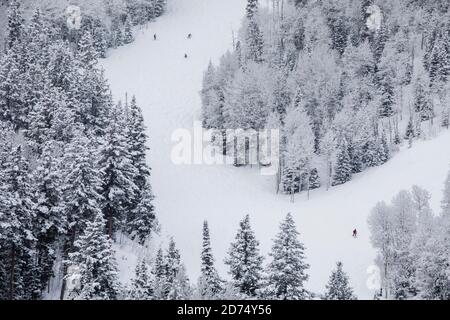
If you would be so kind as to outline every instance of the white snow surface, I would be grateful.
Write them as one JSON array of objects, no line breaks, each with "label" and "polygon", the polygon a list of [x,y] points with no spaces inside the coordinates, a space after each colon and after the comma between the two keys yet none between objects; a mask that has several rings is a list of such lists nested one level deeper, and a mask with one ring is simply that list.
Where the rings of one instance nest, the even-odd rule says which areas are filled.
[{"label": "white snow surface", "polygon": [[[135,94],[143,110],[150,138],[149,162],[152,167],[152,184],[156,198],[155,202],[164,240],[173,235],[192,282],[195,283],[200,271],[201,233],[203,220],[208,219],[211,231],[213,251],[218,269],[222,276],[227,278],[227,269],[223,262],[241,220],[246,213],[251,215],[251,223],[260,242],[262,253],[267,256],[280,222],[289,211],[293,214],[302,240],[305,244],[310,277],[307,287],[317,293],[322,293],[336,262],[341,260],[359,298],[371,299],[375,291],[366,284],[371,277],[366,271],[373,265],[376,254],[370,243],[367,219],[372,207],[380,200],[389,201],[400,189],[407,189],[416,183],[433,193],[432,206],[438,212],[444,182],[450,163],[450,132],[440,133],[436,139],[416,143],[412,149],[405,148],[386,164],[355,176],[350,183],[326,191],[322,189],[313,191],[309,201],[304,194],[296,196],[296,203],[291,203],[289,196],[277,195],[275,191],[275,177],[261,176],[258,169],[200,165],[173,165],[170,157],[172,146],[171,135],[174,130],[180,128],[192,129],[194,119],[199,120],[201,104],[199,93],[203,74],[210,60],[216,63],[224,52],[232,47],[232,29],[236,33],[244,14],[245,0],[170,0],[167,13],[145,29],[137,30],[136,41],[128,46],[112,51],[107,59],[102,61],[114,95],[117,100],[124,100],[125,94]],[[122,279],[130,277],[133,270],[135,259],[122,250],[121,254],[128,260],[121,261]],[[351,237],[354,227],[358,230],[358,238]],[[193,39],[187,40],[187,33],[192,33]],[[152,40],[156,32],[158,41]]]}]

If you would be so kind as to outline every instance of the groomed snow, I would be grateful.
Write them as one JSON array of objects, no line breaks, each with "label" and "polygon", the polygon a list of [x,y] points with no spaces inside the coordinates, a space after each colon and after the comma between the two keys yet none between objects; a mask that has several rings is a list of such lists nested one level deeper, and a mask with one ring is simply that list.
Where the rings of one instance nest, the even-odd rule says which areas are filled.
[{"label": "groomed snow", "polygon": [[[172,145],[171,136],[174,130],[180,128],[192,129],[194,119],[199,119],[201,105],[199,96],[203,72],[210,60],[217,61],[224,52],[232,47],[232,29],[236,33],[244,13],[245,0],[170,0],[168,13],[146,28],[137,32],[137,39],[133,44],[111,52],[110,57],[102,62],[116,99],[124,100],[125,93],[135,94],[143,110],[150,136],[150,163],[153,169],[152,184],[157,197],[155,202],[164,237],[174,236],[192,281],[196,280],[200,271],[201,231],[204,218],[210,222],[213,249],[219,271],[225,277],[227,269],[223,261],[241,219],[248,213],[264,254],[268,253],[280,220],[290,211],[295,218],[301,237],[307,248],[307,259],[311,266],[308,287],[315,292],[321,293],[336,262],[342,261],[359,298],[372,298],[374,291],[365,285],[369,278],[367,270],[373,263],[375,253],[370,244],[366,220],[371,208],[380,200],[389,201],[397,192],[414,184],[422,185],[433,194],[433,209],[438,210],[444,180],[450,165],[450,132],[443,133],[433,140],[418,143],[411,149],[404,149],[386,164],[354,177],[353,181],[329,191],[317,190],[311,193],[311,198],[308,202],[303,195],[297,195],[295,203],[291,203],[289,197],[275,194],[274,178],[260,175],[257,169],[202,165],[180,166],[172,164],[170,157]],[[359,236],[355,239],[351,237],[353,228],[358,228]],[[188,32],[194,36],[191,40],[186,39]],[[156,32],[158,41],[152,40]]]}]

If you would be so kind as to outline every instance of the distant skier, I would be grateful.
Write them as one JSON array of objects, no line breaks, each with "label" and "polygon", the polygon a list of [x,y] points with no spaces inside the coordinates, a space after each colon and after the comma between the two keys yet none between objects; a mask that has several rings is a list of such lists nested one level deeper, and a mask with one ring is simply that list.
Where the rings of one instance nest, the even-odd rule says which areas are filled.
[{"label": "distant skier", "polygon": [[155,33],[154,35],[154,39],[156,42],[157,38],[157,35]]},{"label": "distant skier", "polygon": [[192,37],[192,34],[190,32],[187,37],[189,39],[193,38]]},{"label": "distant skier", "polygon": [[353,231],[353,235],[352,235],[355,239],[357,236],[357,231],[355,228]]},{"label": "distant skier", "polygon": [[188,58],[188,56],[185,52],[184,58]]}]

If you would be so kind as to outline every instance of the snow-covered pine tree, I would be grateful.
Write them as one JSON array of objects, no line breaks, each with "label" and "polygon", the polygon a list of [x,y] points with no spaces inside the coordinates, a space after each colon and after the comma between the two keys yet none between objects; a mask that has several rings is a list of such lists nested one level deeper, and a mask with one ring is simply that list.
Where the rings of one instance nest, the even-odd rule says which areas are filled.
[{"label": "snow-covered pine tree", "polygon": [[440,26],[439,34],[436,39],[432,48],[430,59],[429,72],[431,82],[433,86],[436,86],[443,83],[446,83],[450,74],[450,47],[448,43],[449,39],[448,32],[443,26]]},{"label": "snow-covered pine tree", "polygon": [[259,253],[259,243],[256,239],[253,231],[250,225],[250,216],[246,215],[244,219],[240,223],[240,227],[228,252],[228,256],[225,260],[225,262],[230,268],[229,272],[232,278],[234,285],[239,289],[240,293],[250,297],[256,296],[257,292],[260,288],[262,276],[262,266],[263,258]]},{"label": "snow-covered pine tree", "polygon": [[74,299],[87,300],[113,300],[118,298],[120,290],[120,285],[118,279],[118,272],[113,248],[112,247],[112,241],[105,232],[105,228],[106,222],[100,210],[95,216],[94,220],[87,222],[84,232],[75,243],[75,251],[69,254],[69,259],[66,263],[78,270],[77,274],[79,277],[79,287],[71,291],[69,296]]},{"label": "snow-covered pine tree", "polygon": [[133,239],[137,239],[142,244],[149,237],[153,231],[157,231],[157,224],[154,207],[152,203],[154,196],[153,197],[150,181],[150,169],[146,161],[146,152],[148,151],[147,142],[148,138],[141,109],[138,107],[135,96],[133,97],[129,106],[126,119],[127,123],[126,136],[128,152],[130,154],[132,166],[135,168],[136,173],[133,180],[137,188],[133,203],[132,203],[128,214],[126,230],[131,235]]},{"label": "snow-covered pine tree", "polygon": [[32,224],[34,215],[32,196],[32,189],[30,184],[29,163],[25,157],[22,146],[14,147],[11,146],[5,155],[0,157],[3,161],[0,165],[0,245],[1,247],[0,256],[6,275],[6,281],[0,284],[0,292],[3,292],[7,300],[13,300],[30,299],[35,296],[30,292],[30,288],[34,289],[26,275],[31,267],[31,258],[36,240],[33,233],[33,228]]},{"label": "snow-covered pine tree", "polygon": [[403,300],[413,297],[417,294],[417,289],[414,284],[414,262],[410,251],[413,238],[417,228],[417,214],[414,208],[414,203],[410,192],[406,191],[401,191],[392,199],[393,219],[393,239],[394,261],[391,274],[392,284],[392,294],[395,299]]},{"label": "snow-covered pine tree", "polygon": [[198,282],[198,291],[199,296],[203,299],[213,299],[218,297],[222,290],[222,282],[214,265],[214,258],[212,252],[211,244],[210,235],[209,229],[207,221],[204,221],[203,228],[203,236],[201,258],[201,275]]},{"label": "snow-covered pine tree", "polygon": [[326,291],[323,297],[324,300],[355,300],[356,298],[353,293],[353,289],[349,286],[349,279],[347,275],[343,270],[343,266],[342,262],[337,262],[336,269],[332,271],[329,281],[326,286]]},{"label": "snow-covered pine tree", "polygon": [[[298,190],[304,183],[309,191],[309,184],[311,165],[314,149],[314,135],[310,123],[310,119],[305,111],[300,108],[290,109],[286,116],[286,121],[284,129],[286,144],[283,156],[284,156],[284,161],[283,176],[280,178],[286,192],[292,195],[296,192],[297,187],[296,184],[298,184]],[[299,181],[306,174],[305,181]]]},{"label": "snow-covered pine tree", "polygon": [[165,12],[167,3],[167,0],[153,0],[154,4],[154,9],[155,17],[159,17]]},{"label": "snow-covered pine tree", "polygon": [[384,164],[385,163],[390,159],[391,155],[389,144],[387,140],[386,134],[385,131],[383,131],[381,136],[381,140],[379,144],[379,154],[380,164]]},{"label": "snow-covered pine tree", "polygon": [[156,255],[151,272],[152,282],[152,291],[155,299],[160,300],[166,299],[169,291],[169,285],[167,281],[167,274],[165,257],[162,248],[159,248]]},{"label": "snow-covered pine tree", "polygon": [[[64,192],[63,201],[64,210],[67,219],[65,227],[65,233],[63,239],[63,259],[67,259],[69,253],[73,251],[73,247],[74,241],[78,238],[81,231],[86,228],[86,223],[93,220],[96,215],[101,211],[101,206],[103,199],[100,193],[102,185],[101,174],[98,169],[97,159],[98,157],[98,151],[95,144],[87,138],[81,130],[78,130],[70,144],[66,147],[63,161],[65,173],[64,172],[63,191]],[[61,292],[61,299],[65,299],[66,281],[64,278],[62,285]],[[67,266],[63,266],[63,276],[66,276]]]},{"label": "snow-covered pine tree", "polygon": [[10,49],[18,42],[22,41],[22,36],[24,20],[22,15],[22,11],[20,8],[20,1],[16,0],[9,0],[8,15],[7,31],[6,38],[6,49]]},{"label": "snow-covered pine tree", "polygon": [[80,39],[78,46],[78,58],[81,64],[85,69],[89,70],[93,68],[97,65],[98,59],[98,54],[95,49],[94,42],[92,35],[90,31],[86,30]]},{"label": "snow-covered pine tree", "polygon": [[189,300],[192,294],[192,290],[190,286],[189,279],[187,275],[186,270],[184,265],[180,265],[179,269],[170,287],[170,290],[167,298],[170,300]]},{"label": "snow-covered pine tree", "polygon": [[302,300],[309,299],[311,295],[305,288],[304,285],[308,278],[307,270],[309,266],[305,261],[305,246],[298,240],[299,235],[294,222],[292,215],[289,213],[281,224],[279,232],[276,236],[270,254],[269,254],[272,259],[268,266],[268,287],[263,289],[264,295],[272,299],[291,300]]},{"label": "snow-covered pine tree", "polygon": [[450,171],[445,181],[444,189],[443,198],[441,202],[441,210],[442,215],[450,220]]},{"label": "snow-covered pine tree", "polygon": [[132,165],[131,156],[128,148],[126,136],[126,124],[123,111],[120,105],[111,109],[109,124],[105,131],[105,138],[100,153],[99,165],[102,176],[102,189],[103,201],[102,206],[107,225],[108,235],[112,238],[116,231],[122,229],[124,222],[127,220],[128,210],[132,205],[135,200],[137,188],[133,180],[137,173],[136,168]]},{"label": "snow-covered pine tree", "polygon": [[263,63],[264,45],[264,41],[263,36],[257,21],[254,19],[250,19],[246,31],[246,61],[253,61],[257,63]]},{"label": "snow-covered pine tree", "polygon": [[124,27],[124,42],[125,44],[129,44],[133,42],[134,41],[134,37],[133,33],[131,20],[130,16],[127,16]]},{"label": "snow-covered pine tree", "polygon": [[258,10],[258,5],[259,7],[258,0],[247,0],[246,13],[247,18],[249,19],[253,19]]},{"label": "snow-covered pine tree", "polygon": [[344,137],[338,147],[338,152],[334,172],[332,184],[334,186],[338,185],[343,184],[351,180],[352,172],[350,161],[351,160],[348,151],[348,145]]},{"label": "snow-covered pine tree", "polygon": [[419,119],[422,121],[426,121],[434,118],[434,114],[433,105],[431,98],[429,86],[429,78],[423,71],[418,77],[414,86],[414,108],[415,112],[419,114]]},{"label": "snow-covered pine tree", "polygon": [[36,167],[32,174],[34,206],[34,210],[35,214],[33,218],[34,232],[36,239],[36,260],[39,267],[37,275],[39,279],[40,290],[44,289],[53,275],[53,265],[56,258],[55,245],[60,236],[64,234],[67,222],[63,204],[63,183],[64,172],[61,166],[58,149],[55,144],[50,140],[42,146],[43,150]]},{"label": "snow-covered pine tree", "polygon": [[21,49],[18,45],[13,47],[0,57],[0,110],[3,110],[0,114],[0,120],[4,121],[8,121],[13,124],[16,130],[25,127],[27,110],[25,109],[25,105],[23,99],[24,72],[22,63],[23,55]]},{"label": "snow-covered pine tree", "polygon": [[135,268],[135,274],[132,280],[127,297],[132,300],[149,300],[153,299],[153,292],[152,283],[150,277],[147,263],[145,259],[140,259],[137,264]]},{"label": "snow-covered pine tree", "polygon": [[404,137],[405,140],[411,140],[416,137],[414,124],[413,117],[411,116],[408,122],[406,130]]},{"label": "snow-covered pine tree", "polygon": [[163,264],[164,275],[163,277],[165,286],[162,288],[165,289],[164,295],[165,299],[175,300],[182,299],[188,299],[191,293],[191,289],[189,284],[189,280],[186,274],[185,268],[182,263],[179,251],[176,247],[175,241],[171,237],[169,244],[166,254],[164,255]]},{"label": "snow-covered pine tree", "polygon": [[317,168],[313,168],[310,172],[309,177],[309,189],[313,190],[314,189],[320,188],[321,185],[320,176],[319,176]]}]

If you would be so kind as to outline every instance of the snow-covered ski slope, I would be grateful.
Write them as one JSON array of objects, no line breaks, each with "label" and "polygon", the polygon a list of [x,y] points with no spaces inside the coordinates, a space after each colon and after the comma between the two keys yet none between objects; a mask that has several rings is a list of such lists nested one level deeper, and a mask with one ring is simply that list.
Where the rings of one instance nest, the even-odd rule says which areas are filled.
[{"label": "snow-covered ski slope", "polygon": [[[359,298],[372,298],[374,291],[366,285],[372,280],[367,271],[374,262],[375,252],[370,245],[368,227],[366,221],[372,207],[380,200],[388,201],[400,190],[418,183],[433,193],[433,209],[438,210],[444,181],[450,162],[450,132],[445,132],[433,140],[418,143],[411,149],[403,150],[384,166],[367,171],[343,186],[312,192],[310,200],[306,200],[304,195],[297,195],[295,203],[291,203],[289,197],[275,194],[274,177],[260,175],[257,169],[201,165],[174,165],[170,158],[172,146],[171,136],[174,130],[180,128],[192,129],[194,119],[199,119],[201,105],[199,96],[203,73],[209,61],[217,61],[224,52],[232,47],[232,29],[236,33],[244,14],[245,0],[170,0],[168,13],[144,30],[139,30],[135,43],[111,52],[110,57],[102,62],[116,99],[124,99],[126,93],[135,94],[143,110],[150,136],[150,163],[153,169],[152,182],[156,199],[155,203],[164,234],[174,236],[192,281],[195,281],[200,272],[201,232],[203,219],[208,219],[211,228],[213,249],[220,273],[225,277],[228,271],[223,261],[240,221],[245,214],[249,214],[263,253],[268,254],[280,221],[289,211],[294,215],[301,237],[307,248],[307,259],[311,266],[308,287],[315,292],[321,293],[336,261],[342,261]],[[358,229],[358,238],[354,239],[351,234],[354,228]],[[193,39],[187,40],[187,33],[192,33]],[[156,32],[157,40],[152,39]]]}]

